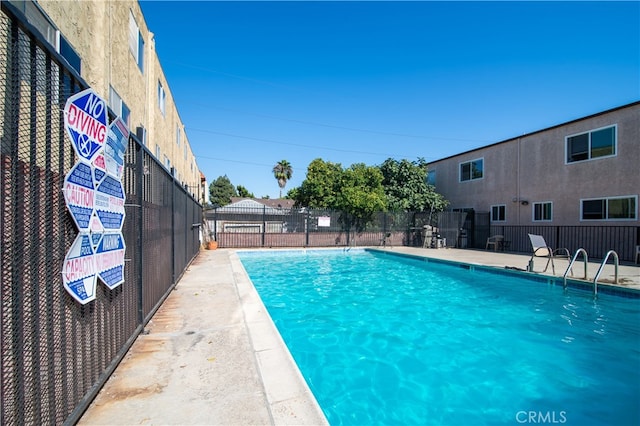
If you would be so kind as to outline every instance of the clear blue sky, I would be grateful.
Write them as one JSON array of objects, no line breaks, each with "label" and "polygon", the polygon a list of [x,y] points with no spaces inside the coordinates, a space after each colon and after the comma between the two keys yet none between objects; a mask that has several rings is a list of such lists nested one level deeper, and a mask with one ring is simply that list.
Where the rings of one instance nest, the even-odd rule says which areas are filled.
[{"label": "clear blue sky", "polygon": [[310,162],[317,157],[347,166],[360,162],[375,166],[388,158],[434,160],[640,100],[640,2],[290,2],[142,1],[142,7],[148,27],[155,35],[155,46],[199,166],[209,181],[226,174],[234,185],[243,185],[257,196],[278,197],[279,188],[271,170],[278,161],[287,160],[293,165],[293,176],[284,191],[300,185]]}]

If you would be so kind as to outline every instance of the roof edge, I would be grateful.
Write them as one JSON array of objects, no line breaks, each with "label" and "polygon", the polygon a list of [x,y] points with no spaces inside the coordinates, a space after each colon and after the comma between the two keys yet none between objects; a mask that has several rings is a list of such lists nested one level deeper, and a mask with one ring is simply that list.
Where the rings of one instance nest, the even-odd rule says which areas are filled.
[{"label": "roof edge", "polygon": [[427,167],[431,164],[439,162],[463,155],[498,145],[510,142],[554,129],[599,116],[635,106],[640,105],[640,101],[636,101],[620,106],[616,107],[596,113],[590,115],[575,119],[555,125],[507,139],[458,153],[436,160],[427,162]]}]

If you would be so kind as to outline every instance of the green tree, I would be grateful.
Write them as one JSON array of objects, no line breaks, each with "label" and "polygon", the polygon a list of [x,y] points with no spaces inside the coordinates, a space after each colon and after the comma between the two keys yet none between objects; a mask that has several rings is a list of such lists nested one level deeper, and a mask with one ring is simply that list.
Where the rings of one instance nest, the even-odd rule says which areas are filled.
[{"label": "green tree", "polygon": [[228,177],[225,175],[219,177],[214,181],[210,185],[209,189],[210,193],[210,198],[211,204],[215,207],[223,206],[231,203],[231,197],[235,197],[238,196],[237,192],[235,188],[231,183]]},{"label": "green tree", "polygon": [[291,179],[293,172],[291,164],[286,160],[282,160],[276,164],[273,169],[273,174],[277,181],[280,188],[280,198],[282,198],[282,190],[285,188],[287,181]]},{"label": "green tree", "polygon": [[320,208],[336,208],[337,204],[337,198],[340,191],[341,179],[343,171],[342,166],[338,163],[326,162],[319,158],[314,160],[308,165],[306,178],[299,187],[290,192],[298,207]]},{"label": "green tree", "polygon": [[442,195],[437,193],[434,187],[427,183],[427,162],[422,158],[411,162],[405,159],[400,161],[390,158],[379,166],[383,176],[383,184],[389,210],[394,211],[441,211],[449,204]]},{"label": "green tree", "polygon": [[236,188],[237,192],[239,197],[248,198],[255,198],[255,196],[253,193],[249,192],[247,188],[241,185],[237,185]]},{"label": "green tree", "polygon": [[296,200],[298,198],[298,194],[301,188],[297,187],[289,190],[284,197],[286,199]]},{"label": "green tree", "polygon": [[383,176],[379,168],[372,166],[368,166],[362,163],[357,163],[345,170],[342,174],[339,193],[336,208],[342,211],[342,220],[347,231],[355,230],[358,233],[363,231],[372,220],[375,213],[386,209],[386,199],[384,189],[382,184]]},{"label": "green tree", "polygon": [[289,193],[296,202],[296,206],[301,207],[334,209],[342,212],[340,219],[347,231],[361,232],[372,219],[373,214],[386,208],[386,200],[382,181],[383,177],[378,167],[367,166],[361,163],[355,164],[344,170],[339,163],[326,162],[321,159],[314,159],[308,167],[306,178],[299,188],[292,189]]}]

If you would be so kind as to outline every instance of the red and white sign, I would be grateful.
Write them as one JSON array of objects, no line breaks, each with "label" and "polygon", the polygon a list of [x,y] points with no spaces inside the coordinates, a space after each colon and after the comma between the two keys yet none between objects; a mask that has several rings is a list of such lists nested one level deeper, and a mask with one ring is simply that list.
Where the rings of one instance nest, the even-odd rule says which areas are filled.
[{"label": "red and white sign", "polygon": [[66,205],[72,216],[76,225],[81,232],[87,232],[89,231],[94,211],[94,205],[96,196],[92,171],[91,166],[82,162],[75,164],[66,176],[64,181],[63,192]]},{"label": "red and white sign", "polygon": [[89,88],[70,97],[65,104],[64,115],[64,121],[67,132],[72,141],[75,152],[82,160],[88,163],[92,163],[97,156],[102,154],[102,149],[105,143],[107,135],[107,107],[106,102],[95,93],[93,89]]},{"label": "red and white sign", "polygon": [[96,295],[97,272],[94,255],[94,252],[89,234],[81,233],[77,235],[73,244],[65,257],[62,269],[63,286],[73,298],[82,304],[85,304],[95,299]]}]

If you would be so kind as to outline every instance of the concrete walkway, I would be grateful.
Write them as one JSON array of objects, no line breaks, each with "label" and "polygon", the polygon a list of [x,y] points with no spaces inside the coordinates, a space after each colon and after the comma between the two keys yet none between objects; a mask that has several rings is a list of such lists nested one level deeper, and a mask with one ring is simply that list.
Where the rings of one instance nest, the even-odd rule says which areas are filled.
[{"label": "concrete walkway", "polygon": [[143,424],[166,425],[208,425],[327,424],[326,420],[247,276],[234,251],[225,250],[207,251],[203,249],[147,326],[146,333],[139,337],[79,422],[80,425],[135,425]]},{"label": "concrete walkway", "polygon": [[[191,265],[177,286],[149,323],[145,334],[140,336],[78,424],[130,425],[134,424],[197,425],[327,424],[326,419],[306,384],[246,274],[234,250],[203,250]],[[382,250],[500,268],[511,267],[526,269],[529,259],[526,255],[477,250],[429,249],[406,247],[390,247]],[[640,267],[625,265],[619,268],[620,286],[640,291]],[[613,281],[614,265],[606,265],[599,282]],[[555,276],[562,276],[568,264],[567,260],[557,260]],[[589,263],[587,272],[592,281],[599,263]],[[535,270],[544,269],[544,259],[536,259]],[[582,273],[584,266],[580,263],[573,269],[577,276]]]}]

